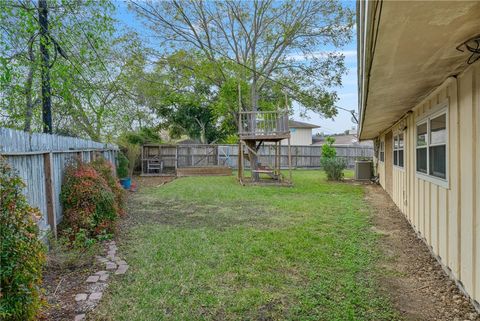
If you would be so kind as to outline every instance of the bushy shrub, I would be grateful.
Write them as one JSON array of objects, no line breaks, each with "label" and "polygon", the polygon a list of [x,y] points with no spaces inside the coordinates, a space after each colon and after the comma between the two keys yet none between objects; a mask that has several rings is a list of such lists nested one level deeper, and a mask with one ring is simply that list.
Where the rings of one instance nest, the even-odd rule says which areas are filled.
[{"label": "bushy shrub", "polygon": [[70,229],[72,241],[77,233],[83,229],[88,232],[89,237],[107,233],[113,233],[116,220],[120,211],[117,204],[115,196],[107,182],[95,169],[91,164],[76,161],[68,165],[65,171],[65,176],[60,196],[64,212],[64,220],[63,225]]},{"label": "bushy shrub", "polygon": [[126,199],[126,195],[125,191],[120,184],[118,179],[114,174],[114,167],[112,163],[104,158],[100,157],[91,163],[93,167],[101,176],[106,182],[114,194],[115,195],[115,199],[119,214],[124,214],[124,208]]},{"label": "bushy shrub", "polygon": [[38,238],[38,230],[37,221],[41,216],[39,211],[29,206],[25,197],[22,193],[24,185],[20,178],[12,172],[11,168],[6,163],[0,156],[0,205],[1,209],[0,224],[0,320],[30,320],[34,319],[41,305],[41,290],[42,272],[45,261],[45,248]]},{"label": "bushy shrub", "polygon": [[[117,169],[118,178],[124,178],[132,175],[134,171],[140,164],[141,145],[148,143],[161,143],[161,138],[159,134],[159,130],[156,128],[143,127],[136,131],[125,132],[118,138],[117,142],[123,153],[119,153],[118,157],[120,173]],[[123,173],[123,167],[122,158],[126,158],[126,162],[124,166],[128,169]]]},{"label": "bushy shrub", "polygon": [[344,177],[344,171],[346,167],[346,163],[344,159],[335,157],[333,158],[322,158],[321,161],[322,168],[323,168],[327,175],[328,180],[337,180],[335,181],[342,180]]},{"label": "bushy shrub", "polygon": [[336,150],[333,146],[334,142],[335,144],[335,139],[332,137],[326,137],[325,143],[322,146],[322,152],[321,154],[322,158],[332,158],[336,157]]},{"label": "bushy shrub", "polygon": [[321,165],[327,175],[328,180],[341,180],[345,177],[343,172],[346,167],[346,163],[344,159],[338,158],[336,156],[336,150],[333,146],[335,139],[331,137],[327,137],[324,145],[322,145]]},{"label": "bushy shrub", "polygon": [[122,152],[119,152],[117,156],[117,160],[118,164],[117,169],[117,176],[120,178],[125,178],[129,176],[129,169],[128,167],[129,161]]}]

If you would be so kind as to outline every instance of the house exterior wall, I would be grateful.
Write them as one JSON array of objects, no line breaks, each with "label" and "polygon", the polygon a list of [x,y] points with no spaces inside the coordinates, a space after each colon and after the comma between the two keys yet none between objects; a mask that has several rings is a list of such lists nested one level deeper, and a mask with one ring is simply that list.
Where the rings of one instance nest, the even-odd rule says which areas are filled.
[{"label": "house exterior wall", "polygon": [[[378,137],[383,141],[389,131],[396,132],[401,128],[405,128],[404,133],[404,169],[393,165],[391,197],[416,231],[430,247],[433,253],[470,297],[476,301],[477,309],[480,301],[480,136],[480,62],[476,62],[455,78],[449,78],[414,108],[410,114]],[[447,126],[446,169],[447,180],[443,182],[416,174],[416,122],[447,106]],[[377,169],[380,177],[380,183],[385,189],[389,177],[387,178],[386,164],[379,161]],[[390,149],[385,148],[385,154],[394,152]]]},{"label": "house exterior wall", "polygon": [[[312,143],[312,129],[310,128],[290,128],[290,144],[293,145],[311,145]],[[282,145],[288,143],[288,141],[283,139],[282,144]]]}]

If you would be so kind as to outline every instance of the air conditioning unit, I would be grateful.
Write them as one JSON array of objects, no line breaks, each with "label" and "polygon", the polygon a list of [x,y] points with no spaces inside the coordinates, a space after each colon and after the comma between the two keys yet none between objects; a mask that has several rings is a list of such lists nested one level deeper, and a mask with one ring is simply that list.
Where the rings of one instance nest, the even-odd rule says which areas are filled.
[{"label": "air conditioning unit", "polygon": [[372,176],[372,161],[364,161],[358,160],[356,161],[355,162],[355,180],[370,180]]}]

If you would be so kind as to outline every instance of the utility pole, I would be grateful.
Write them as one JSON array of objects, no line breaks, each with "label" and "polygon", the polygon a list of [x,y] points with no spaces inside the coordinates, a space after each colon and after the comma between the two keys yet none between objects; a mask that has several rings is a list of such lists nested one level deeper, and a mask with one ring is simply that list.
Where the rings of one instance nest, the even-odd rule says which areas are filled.
[{"label": "utility pole", "polygon": [[43,132],[51,134],[52,132],[52,124],[51,101],[50,72],[50,59],[48,50],[49,40],[48,11],[47,0],[38,0],[38,8],[40,32],[40,42],[41,64],[41,75],[42,109]]}]

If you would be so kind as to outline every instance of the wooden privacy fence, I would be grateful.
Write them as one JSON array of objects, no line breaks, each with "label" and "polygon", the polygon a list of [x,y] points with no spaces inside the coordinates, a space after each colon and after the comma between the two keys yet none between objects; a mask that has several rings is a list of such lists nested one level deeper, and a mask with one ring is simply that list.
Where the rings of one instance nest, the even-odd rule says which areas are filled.
[{"label": "wooden privacy fence", "polygon": [[[301,146],[299,145],[291,145],[292,168],[320,168],[321,151],[322,147],[318,145]],[[345,159],[348,168],[353,168],[355,164],[355,160],[362,159],[373,159],[373,147],[357,146],[334,146],[337,152],[337,157]],[[236,169],[238,160],[238,145],[218,145],[219,163],[220,165],[229,166]],[[273,145],[264,145],[260,147],[258,154],[259,156],[259,161],[263,164],[273,164],[274,160],[274,152]],[[280,161],[281,167],[285,168],[288,167],[288,146],[281,146]]]},{"label": "wooden privacy fence", "polygon": [[26,184],[24,192],[30,205],[38,208],[43,215],[38,224],[43,236],[47,230],[51,230],[56,234],[56,226],[62,221],[62,209],[59,197],[66,164],[78,157],[87,163],[101,155],[115,165],[116,155],[118,149],[117,145],[99,143],[93,141],[76,138],[45,134],[30,134],[12,129],[0,128],[0,153],[23,180]]},{"label": "wooden privacy fence", "polygon": [[[166,145],[151,144],[143,146],[141,158],[142,168],[142,174],[149,174],[155,173],[164,174],[174,174],[177,168],[219,166],[228,166],[235,169],[238,169],[238,145],[203,145],[199,144],[191,145]],[[292,166],[295,168],[320,168],[321,146],[317,145],[303,146],[295,146],[291,146],[292,156]],[[372,159],[373,155],[373,147],[359,146],[339,146],[334,146],[337,152],[337,157],[345,159],[349,168],[353,168],[357,159]],[[262,145],[258,151],[259,161],[263,164],[273,164],[274,160],[274,154],[273,145]],[[288,163],[288,146],[281,146],[280,162],[282,167],[287,167]]]}]

